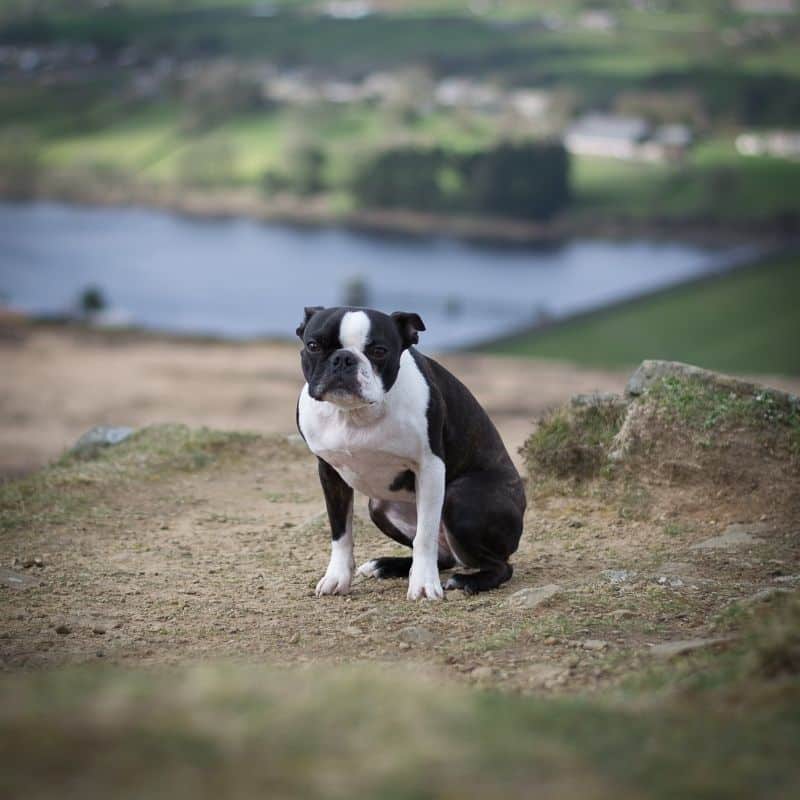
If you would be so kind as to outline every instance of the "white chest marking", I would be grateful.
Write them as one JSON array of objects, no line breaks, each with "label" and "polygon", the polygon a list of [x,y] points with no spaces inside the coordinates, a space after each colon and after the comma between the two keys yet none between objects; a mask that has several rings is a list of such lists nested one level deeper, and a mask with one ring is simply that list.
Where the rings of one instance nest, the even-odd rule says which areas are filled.
[{"label": "white chest marking", "polygon": [[[429,388],[411,355],[407,351],[402,354],[397,379],[378,408],[371,407],[349,411],[327,402],[316,401],[308,395],[307,386],[302,390],[299,406],[300,428],[311,451],[333,466],[348,485],[370,497],[391,500],[414,500],[410,492],[388,490],[400,473],[409,470],[416,473],[421,462],[430,454],[426,413],[429,399]],[[348,312],[353,315],[367,316],[360,312]]]}]

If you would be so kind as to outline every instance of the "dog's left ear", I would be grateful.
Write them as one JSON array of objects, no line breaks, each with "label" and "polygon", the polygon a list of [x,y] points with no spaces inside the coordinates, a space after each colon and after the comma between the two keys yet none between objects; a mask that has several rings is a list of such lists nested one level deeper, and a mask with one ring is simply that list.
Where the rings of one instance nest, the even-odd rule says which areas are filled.
[{"label": "dog's left ear", "polygon": [[404,349],[414,344],[417,344],[419,339],[418,332],[426,330],[424,323],[418,314],[406,312],[393,312],[390,317],[394,320],[403,342]]},{"label": "dog's left ear", "polygon": [[304,312],[304,318],[301,324],[296,328],[296,334],[299,338],[303,338],[304,331],[309,321],[318,311],[323,310],[324,307],[320,306],[315,306],[313,307],[305,307]]}]

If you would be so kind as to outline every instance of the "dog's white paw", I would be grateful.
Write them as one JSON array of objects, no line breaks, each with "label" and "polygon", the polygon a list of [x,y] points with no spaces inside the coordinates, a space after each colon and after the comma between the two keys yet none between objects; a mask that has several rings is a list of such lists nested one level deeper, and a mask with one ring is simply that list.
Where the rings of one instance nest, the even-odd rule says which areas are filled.
[{"label": "dog's white paw", "polygon": [[372,559],[366,562],[365,562],[357,568],[356,573],[361,576],[369,578],[373,578],[378,577],[378,563],[376,559]]},{"label": "dog's white paw", "polygon": [[441,600],[444,596],[436,562],[429,564],[424,563],[418,564],[416,560],[412,565],[409,577],[409,586],[407,596],[409,600],[429,599],[434,600]]},{"label": "dog's white paw", "polygon": [[319,597],[325,595],[344,595],[349,593],[353,574],[352,569],[343,569],[330,564],[325,575],[321,578],[316,587],[316,595]]}]

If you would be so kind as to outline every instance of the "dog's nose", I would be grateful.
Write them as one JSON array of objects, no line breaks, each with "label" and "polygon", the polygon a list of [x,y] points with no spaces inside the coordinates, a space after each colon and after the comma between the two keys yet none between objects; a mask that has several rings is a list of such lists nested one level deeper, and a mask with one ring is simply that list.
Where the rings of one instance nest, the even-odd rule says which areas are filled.
[{"label": "dog's nose", "polygon": [[342,370],[353,367],[357,364],[357,358],[351,351],[345,350],[339,350],[331,357],[331,365],[336,369]]}]

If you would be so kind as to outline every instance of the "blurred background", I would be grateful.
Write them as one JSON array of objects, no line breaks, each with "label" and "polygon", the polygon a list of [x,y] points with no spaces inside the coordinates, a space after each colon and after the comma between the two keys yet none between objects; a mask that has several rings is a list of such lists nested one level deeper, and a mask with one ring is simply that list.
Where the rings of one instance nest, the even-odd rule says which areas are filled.
[{"label": "blurred background", "polygon": [[[471,351],[548,359],[599,369],[626,370],[644,358],[676,359],[734,373],[800,376],[800,260],[795,249],[800,221],[800,19],[796,0],[566,0],[557,4],[525,0],[1,0],[0,5],[0,297],[7,330],[74,332],[75,325],[199,336],[234,341],[290,339],[304,304],[349,304],[418,311],[428,325],[422,346],[433,352]],[[5,399],[5,416],[15,430],[29,411],[31,399]],[[27,386],[28,370],[46,363],[6,352],[6,362]],[[134,417],[159,402],[142,377]],[[112,410],[94,407],[94,417],[113,417]]]}]

